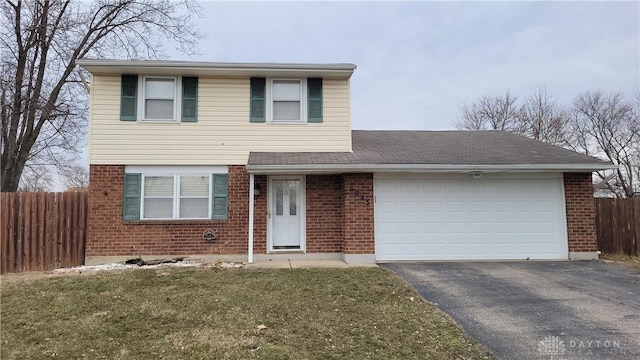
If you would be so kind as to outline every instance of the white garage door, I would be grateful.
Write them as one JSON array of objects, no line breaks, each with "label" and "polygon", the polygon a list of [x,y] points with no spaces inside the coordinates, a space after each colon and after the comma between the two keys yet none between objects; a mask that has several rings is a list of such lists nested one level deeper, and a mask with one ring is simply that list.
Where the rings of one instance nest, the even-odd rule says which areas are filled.
[{"label": "white garage door", "polygon": [[558,175],[538,175],[534,178],[518,178],[486,174],[479,178],[471,178],[467,175],[454,175],[437,178],[376,174],[374,179],[376,256],[377,260],[451,260],[476,259],[566,259],[568,255],[564,209],[563,181]]}]

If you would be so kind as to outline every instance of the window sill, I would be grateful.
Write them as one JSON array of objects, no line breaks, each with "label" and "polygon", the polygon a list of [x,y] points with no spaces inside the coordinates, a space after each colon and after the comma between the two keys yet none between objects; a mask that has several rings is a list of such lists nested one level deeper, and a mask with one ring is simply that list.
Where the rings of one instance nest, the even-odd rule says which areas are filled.
[{"label": "window sill", "polygon": [[275,121],[271,120],[266,122],[268,124],[281,125],[285,124],[292,125],[306,125],[309,123],[306,121]]},{"label": "window sill", "polygon": [[167,124],[182,123],[179,121],[174,119],[168,120],[146,120],[142,119],[137,121],[139,123],[150,123],[163,124]]},{"label": "window sill", "polygon": [[201,220],[189,219],[182,220],[176,219],[172,219],[168,220],[123,220],[124,225],[209,225],[228,222],[228,219],[212,220],[214,219],[199,219]]}]

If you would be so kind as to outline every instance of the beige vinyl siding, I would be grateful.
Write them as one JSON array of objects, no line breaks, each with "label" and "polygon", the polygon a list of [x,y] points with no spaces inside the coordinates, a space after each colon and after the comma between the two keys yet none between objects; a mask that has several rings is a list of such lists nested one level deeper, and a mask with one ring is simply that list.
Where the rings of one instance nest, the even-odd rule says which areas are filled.
[{"label": "beige vinyl siding", "polygon": [[90,164],[160,165],[183,165],[246,164],[250,151],[331,152],[351,151],[350,107],[348,79],[325,79],[323,83],[323,123],[311,124],[277,124],[249,122],[249,78],[199,78],[198,121],[194,123],[156,123],[119,121],[120,95],[120,76],[93,76],[90,133]]}]

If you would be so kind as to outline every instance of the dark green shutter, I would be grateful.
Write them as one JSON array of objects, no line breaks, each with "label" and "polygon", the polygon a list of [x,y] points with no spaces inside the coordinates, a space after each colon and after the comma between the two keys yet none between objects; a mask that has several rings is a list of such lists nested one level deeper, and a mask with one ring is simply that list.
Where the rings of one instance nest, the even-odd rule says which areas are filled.
[{"label": "dark green shutter", "polygon": [[182,77],[182,113],[181,122],[197,122],[197,109],[198,87],[198,77]]},{"label": "dark green shutter", "polygon": [[265,122],[266,92],[266,78],[250,78],[250,122]]},{"label": "dark green shutter", "polygon": [[126,173],[124,179],[124,187],[123,210],[123,220],[140,220],[140,205],[141,183],[141,174],[137,173]]},{"label": "dark green shutter", "polygon": [[227,219],[228,205],[228,174],[213,174],[212,190],[213,202],[212,217],[214,219]]},{"label": "dark green shutter", "polygon": [[310,123],[322,123],[323,119],[323,105],[322,82],[322,78],[309,78],[307,81],[308,111],[308,117],[307,121]]},{"label": "dark green shutter", "polygon": [[121,75],[121,93],[120,116],[120,121],[137,121],[137,99],[138,77],[137,75]]}]

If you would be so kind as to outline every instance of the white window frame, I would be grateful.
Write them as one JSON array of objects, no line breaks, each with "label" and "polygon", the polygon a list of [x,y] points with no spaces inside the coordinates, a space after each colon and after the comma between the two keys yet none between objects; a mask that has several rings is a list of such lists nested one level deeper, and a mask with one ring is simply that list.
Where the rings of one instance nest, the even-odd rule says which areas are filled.
[{"label": "white window frame", "polygon": [[[162,76],[146,75],[144,76],[139,76],[138,92],[138,114],[137,118],[142,122],[159,122],[163,123],[172,122],[178,122],[181,117],[182,99],[181,93],[182,85],[182,76]],[[173,119],[154,119],[145,117],[146,95],[146,83],[147,79],[172,79],[175,85],[174,92],[174,100]]]},{"label": "white window frame", "polygon": [[[156,174],[141,174],[141,182],[140,205],[140,219],[145,220],[162,220],[175,219],[176,215],[175,210],[175,199],[176,195],[175,193],[176,189],[175,187],[176,183],[175,174],[170,174],[166,173],[162,174],[158,173]],[[172,217],[168,218],[144,218],[144,205],[146,197],[145,190],[145,181],[146,177],[172,177],[173,179],[172,207]]]},{"label": "white window frame", "polygon": [[[174,216],[176,220],[199,219],[212,219],[212,205],[213,199],[212,188],[213,174],[176,174],[178,181],[176,187],[177,192],[175,196],[176,198],[175,212]],[[201,196],[183,196],[180,192],[180,183],[183,176],[187,177],[191,177],[200,176],[208,178],[207,195],[207,204],[208,204],[206,217],[192,218],[184,218],[180,217],[180,203],[183,198],[188,199],[201,199],[205,197]]]},{"label": "white window frame", "polygon": [[[266,107],[267,121],[271,123],[294,124],[307,123],[307,78],[267,78],[266,81]],[[273,89],[274,81],[299,81],[300,85],[300,110],[301,112],[299,120],[275,120],[273,116]]]},{"label": "white window frame", "polygon": [[[190,173],[142,173],[141,176],[140,212],[140,220],[209,220],[212,216],[212,203],[213,199],[212,192],[212,188],[213,174],[209,173]],[[172,214],[172,218],[148,218],[144,217],[145,189],[145,177],[173,177],[174,181],[173,180]],[[181,176],[202,176],[208,178],[208,209],[206,217],[190,218],[183,218],[179,217],[180,213],[180,201],[183,197],[180,193],[180,180]],[[185,196],[184,198],[203,198],[201,197]]]}]

